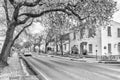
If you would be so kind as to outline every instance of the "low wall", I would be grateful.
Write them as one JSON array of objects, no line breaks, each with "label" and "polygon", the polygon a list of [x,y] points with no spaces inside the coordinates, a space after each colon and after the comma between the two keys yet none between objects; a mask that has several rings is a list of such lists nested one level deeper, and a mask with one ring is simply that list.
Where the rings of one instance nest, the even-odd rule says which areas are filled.
[{"label": "low wall", "polygon": [[119,60],[120,59],[120,55],[111,55],[109,56],[97,56],[98,60],[104,60],[102,61],[106,60],[104,61],[109,60]]}]

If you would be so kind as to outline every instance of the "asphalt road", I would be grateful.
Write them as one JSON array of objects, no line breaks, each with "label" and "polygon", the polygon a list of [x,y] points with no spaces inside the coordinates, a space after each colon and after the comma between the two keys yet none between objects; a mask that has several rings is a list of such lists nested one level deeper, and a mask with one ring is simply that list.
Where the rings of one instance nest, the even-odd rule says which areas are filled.
[{"label": "asphalt road", "polygon": [[120,80],[120,73],[119,64],[118,67],[110,66],[105,64],[93,63],[89,63],[77,61],[72,61],[60,58],[53,57],[43,56],[35,56],[37,57],[33,56],[35,57],[26,57],[29,62],[37,69],[46,80]]}]

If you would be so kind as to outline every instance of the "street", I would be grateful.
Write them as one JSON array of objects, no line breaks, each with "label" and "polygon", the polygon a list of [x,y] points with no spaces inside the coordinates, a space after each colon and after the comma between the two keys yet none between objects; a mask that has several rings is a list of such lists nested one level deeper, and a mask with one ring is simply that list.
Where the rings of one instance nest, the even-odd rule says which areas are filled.
[{"label": "street", "polygon": [[42,56],[42,55],[40,56],[26,57],[27,60],[33,65],[34,65],[37,70],[42,74],[39,75],[41,75],[47,80],[120,80],[119,74],[120,74],[119,64],[116,68],[112,68],[112,66],[105,64],[95,63],[91,63],[76,61],[72,61],[60,58],[46,56]]}]

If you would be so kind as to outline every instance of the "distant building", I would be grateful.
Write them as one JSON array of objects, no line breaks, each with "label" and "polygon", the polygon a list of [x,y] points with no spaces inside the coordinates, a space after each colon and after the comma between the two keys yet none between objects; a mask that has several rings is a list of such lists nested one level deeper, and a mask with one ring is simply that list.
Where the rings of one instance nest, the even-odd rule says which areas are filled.
[{"label": "distant building", "polygon": [[62,39],[63,43],[62,41],[63,51],[64,53],[68,53],[70,50],[70,43],[69,38],[70,40],[69,35],[69,33],[62,35],[63,41]]},{"label": "distant building", "polygon": [[[69,52],[70,50],[70,46],[69,37],[69,33],[65,33],[67,34],[62,35],[62,44],[63,52],[64,54]],[[60,52],[60,46],[61,44],[59,39],[59,42],[58,40],[56,44],[54,39],[53,41],[50,42],[48,46],[49,47],[54,51],[57,52],[55,51]]]},{"label": "distant building", "polygon": [[[109,25],[104,27],[99,27],[101,28],[97,29],[96,34],[94,37],[90,37],[90,38],[83,36],[83,37],[81,40],[80,31],[75,32],[74,30],[71,34],[70,32],[70,49],[71,53],[73,51],[71,50],[73,46],[76,46],[78,49],[78,53],[82,55],[87,55],[98,56],[107,55],[105,56],[114,55],[120,55],[120,23],[113,21],[111,21]],[[89,33],[86,29],[85,32],[84,30],[85,34],[89,35]],[[87,52],[86,53],[86,54],[83,53]]]}]

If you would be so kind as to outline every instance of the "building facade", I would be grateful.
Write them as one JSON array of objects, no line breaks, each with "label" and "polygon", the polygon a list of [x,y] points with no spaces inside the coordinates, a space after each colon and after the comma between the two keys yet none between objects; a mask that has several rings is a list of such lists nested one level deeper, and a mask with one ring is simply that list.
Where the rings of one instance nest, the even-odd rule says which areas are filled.
[{"label": "building facade", "polygon": [[[78,48],[78,53],[82,55],[88,55],[97,56],[101,56],[106,55],[104,56],[115,55],[120,55],[120,23],[113,21],[112,20],[108,26],[100,27],[97,29],[96,30],[96,35],[93,37],[89,37],[91,38],[86,37],[86,36],[85,34],[81,40],[80,36],[81,38],[80,33],[80,31],[74,32],[76,31],[71,32],[70,35],[70,50],[72,54],[72,47],[75,46]],[[89,34],[87,30],[84,31],[84,33],[89,35]]]}]

